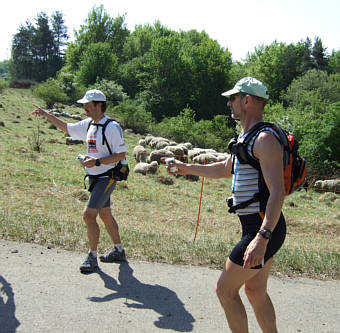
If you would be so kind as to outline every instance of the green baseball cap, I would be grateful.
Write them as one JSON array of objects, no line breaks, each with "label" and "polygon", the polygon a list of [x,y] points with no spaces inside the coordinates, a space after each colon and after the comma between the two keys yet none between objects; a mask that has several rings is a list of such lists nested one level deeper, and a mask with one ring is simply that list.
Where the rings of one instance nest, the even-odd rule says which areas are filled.
[{"label": "green baseball cap", "polygon": [[269,97],[268,91],[265,85],[260,81],[255,78],[251,77],[244,77],[235,84],[234,88],[230,90],[223,93],[222,92],[222,96],[230,96],[234,94],[242,92],[248,94],[264,98],[264,99],[268,99]]}]

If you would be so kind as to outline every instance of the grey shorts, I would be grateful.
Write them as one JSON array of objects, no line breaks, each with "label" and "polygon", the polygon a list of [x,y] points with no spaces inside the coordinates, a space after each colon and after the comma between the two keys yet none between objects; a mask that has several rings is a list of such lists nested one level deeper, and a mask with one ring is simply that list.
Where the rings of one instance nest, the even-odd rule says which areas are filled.
[{"label": "grey shorts", "polygon": [[105,207],[110,207],[111,202],[110,201],[110,197],[116,185],[116,181],[111,178],[107,176],[99,177],[97,178],[89,176],[89,185],[91,186],[92,183],[95,182],[95,184],[88,201],[87,204],[88,207],[93,208],[99,210]]}]

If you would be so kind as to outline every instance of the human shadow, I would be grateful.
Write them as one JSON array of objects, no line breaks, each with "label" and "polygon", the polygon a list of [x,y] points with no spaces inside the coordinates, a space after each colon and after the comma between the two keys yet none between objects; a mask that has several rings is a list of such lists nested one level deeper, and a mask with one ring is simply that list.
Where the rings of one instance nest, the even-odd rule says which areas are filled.
[{"label": "human shadow", "polygon": [[10,333],[16,332],[16,328],[21,324],[15,316],[15,311],[16,309],[14,299],[14,293],[11,286],[1,274],[0,277],[0,331]]},{"label": "human shadow", "polygon": [[[152,285],[143,283],[133,276],[133,270],[127,261],[120,264],[118,277],[119,283],[112,277],[99,269],[97,272],[104,282],[106,288],[115,292],[102,297],[90,297],[89,300],[96,302],[105,302],[121,298],[126,299],[125,305],[130,308],[141,309],[150,309],[160,314],[158,320],[154,322],[156,327],[166,329],[170,329],[181,332],[189,332],[193,330],[193,323],[195,320],[191,314],[186,310],[184,305],[175,292],[163,286],[157,285]],[[129,302],[129,300],[134,302]]]}]

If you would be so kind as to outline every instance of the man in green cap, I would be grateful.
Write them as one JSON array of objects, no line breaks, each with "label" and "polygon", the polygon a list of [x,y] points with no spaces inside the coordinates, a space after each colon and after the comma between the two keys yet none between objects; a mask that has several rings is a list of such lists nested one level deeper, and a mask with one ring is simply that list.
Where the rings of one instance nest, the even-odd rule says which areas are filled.
[{"label": "man in green cap", "polygon": [[[286,224],[281,211],[285,195],[285,190],[283,176],[283,152],[276,133],[271,127],[265,127],[258,131],[255,130],[263,121],[264,108],[269,97],[267,89],[262,82],[252,77],[245,77],[237,82],[233,89],[221,94],[229,98],[228,104],[233,119],[239,120],[242,130],[238,138],[234,140],[232,147],[232,153],[226,161],[205,165],[183,163],[177,160],[167,167],[168,173],[184,175],[189,174],[205,177],[214,178],[233,177],[231,190],[232,195],[228,200],[229,212],[237,213],[242,227],[242,235],[241,239],[230,253],[218,282],[216,291],[221,304],[225,312],[229,326],[232,332],[244,333],[248,332],[248,325],[246,311],[239,295],[240,288],[244,285],[246,294],[254,310],[258,322],[263,332],[277,333],[274,307],[267,293],[267,282],[274,255],[280,248],[284,241],[286,233]],[[247,163],[246,154],[250,155],[260,164],[260,170]],[[253,133],[249,143],[245,148],[242,144],[249,133]],[[178,168],[176,172],[169,172],[172,167]]]}]

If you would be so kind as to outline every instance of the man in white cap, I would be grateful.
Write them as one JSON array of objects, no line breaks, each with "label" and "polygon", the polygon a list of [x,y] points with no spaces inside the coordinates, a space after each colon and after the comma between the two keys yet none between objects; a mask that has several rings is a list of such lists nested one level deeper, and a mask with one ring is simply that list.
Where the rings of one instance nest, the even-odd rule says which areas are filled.
[{"label": "man in white cap", "polygon": [[[106,106],[106,96],[99,90],[94,89],[87,91],[84,97],[76,102],[83,104],[84,109],[88,118],[76,123],[67,123],[45,110],[37,106],[32,113],[45,118],[58,128],[69,134],[72,138],[85,141],[87,149],[85,159],[81,162],[89,178],[91,194],[89,199],[83,212],[83,218],[86,224],[90,250],[84,262],[80,267],[80,271],[83,273],[93,272],[98,266],[97,257],[97,248],[100,230],[97,221],[97,216],[100,216],[114,245],[112,250],[100,257],[101,261],[106,262],[125,261],[125,251],[122,246],[119,231],[118,225],[112,214],[110,206],[110,196],[115,187],[116,183],[112,171],[120,160],[124,160],[127,150],[124,140],[122,130],[118,123],[105,116]],[[103,126],[105,126],[105,134],[104,131]]]},{"label": "man in white cap", "polygon": [[274,255],[280,248],[284,241],[286,233],[285,221],[281,211],[285,195],[283,176],[283,155],[281,146],[274,130],[269,127],[255,133],[246,150],[256,159],[260,166],[260,171],[242,160],[241,150],[245,137],[263,121],[264,108],[269,97],[267,89],[263,83],[252,77],[245,77],[237,82],[233,89],[226,91],[221,95],[229,97],[228,105],[233,119],[239,120],[242,128],[241,134],[234,142],[236,149],[225,161],[207,165],[191,164],[182,163],[177,161],[166,168],[171,175],[170,166],[178,169],[175,174],[191,174],[213,178],[233,177],[232,186],[232,197],[227,200],[231,212],[236,212],[242,225],[242,238],[230,253],[218,282],[216,291],[221,304],[225,312],[229,326],[232,332],[244,333],[248,332],[248,325],[246,311],[239,295],[240,288],[244,285],[246,294],[254,310],[258,322],[263,332],[277,333],[274,307],[267,293],[267,282]]}]

